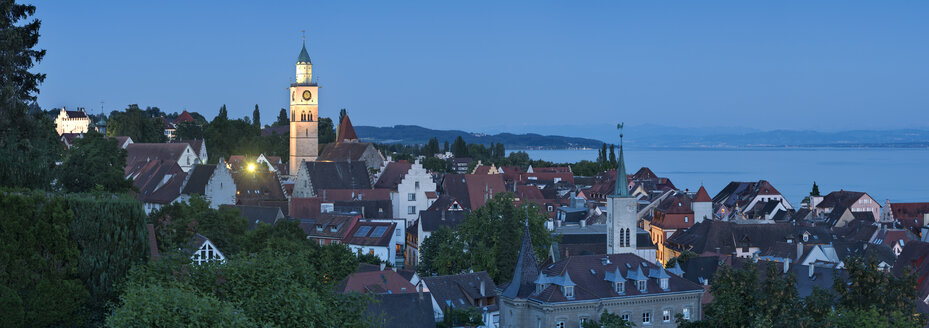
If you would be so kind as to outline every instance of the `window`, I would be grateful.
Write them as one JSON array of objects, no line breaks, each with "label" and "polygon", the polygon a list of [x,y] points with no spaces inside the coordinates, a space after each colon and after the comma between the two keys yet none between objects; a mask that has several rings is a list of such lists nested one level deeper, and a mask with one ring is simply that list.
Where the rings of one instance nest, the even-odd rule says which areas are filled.
[{"label": "window", "polygon": [[565,297],[569,298],[573,298],[574,296],[574,286],[566,286],[564,287]]},{"label": "window", "polygon": [[579,320],[579,326],[582,327],[583,327],[585,323],[587,323],[589,320],[589,318],[585,317],[581,317]]},{"label": "window", "polygon": [[625,290],[624,285],[625,287],[625,284],[620,282],[616,282],[614,285],[614,288],[617,294],[623,294]]},{"label": "window", "polygon": [[420,186],[420,182],[419,181],[415,181],[414,184],[416,190],[419,190]]},{"label": "window", "polygon": [[691,317],[691,311],[690,307],[684,307],[682,310],[682,314],[684,319],[689,320]]},{"label": "window", "polygon": [[414,206],[408,206],[408,214],[416,214],[416,207]]},{"label": "window", "polygon": [[669,286],[669,283],[667,278],[661,278],[660,281],[660,288],[664,290],[667,290]]},{"label": "window", "polygon": [[400,235],[401,237],[401,230],[399,229],[395,229],[396,231],[395,235],[399,237]]},{"label": "window", "polygon": [[408,201],[415,201],[416,199],[416,194],[414,193],[408,193]]},{"label": "window", "polygon": [[806,242],[809,240],[809,236],[808,234],[804,234],[803,237],[803,241]]},{"label": "window", "polygon": [[629,321],[630,319],[630,315],[629,313],[625,313],[621,315],[621,319],[624,321]]},{"label": "window", "polygon": [[566,326],[564,321],[558,321],[555,326],[557,328],[565,328]]},{"label": "window", "polygon": [[644,280],[637,280],[636,283],[637,289],[642,292],[646,292],[646,287],[647,289],[646,282],[648,281]]},{"label": "window", "polygon": [[667,309],[665,309],[664,311],[663,309],[662,318],[663,322],[670,322],[671,320],[671,310]]},{"label": "window", "polygon": [[651,324],[652,320],[651,313],[650,311],[645,311],[647,312],[643,312],[642,317],[642,323],[645,324]]},{"label": "window", "polygon": [[684,218],[684,222],[687,223],[689,222],[689,219],[686,215]]}]

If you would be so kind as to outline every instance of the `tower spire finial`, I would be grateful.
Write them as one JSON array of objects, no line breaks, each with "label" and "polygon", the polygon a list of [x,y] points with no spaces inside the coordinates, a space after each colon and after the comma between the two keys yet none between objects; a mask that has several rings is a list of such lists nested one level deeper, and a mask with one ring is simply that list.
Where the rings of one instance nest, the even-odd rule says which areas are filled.
[{"label": "tower spire finial", "polygon": [[623,132],[624,123],[617,124],[617,128],[620,132],[620,147],[616,180],[614,190],[614,195],[621,197],[629,197],[628,185],[628,181],[626,179],[626,170],[624,161],[623,142]]},{"label": "tower spire finial", "polygon": [[306,37],[306,33],[305,35],[306,30],[301,30],[302,35],[302,39],[304,42],[305,44]]}]

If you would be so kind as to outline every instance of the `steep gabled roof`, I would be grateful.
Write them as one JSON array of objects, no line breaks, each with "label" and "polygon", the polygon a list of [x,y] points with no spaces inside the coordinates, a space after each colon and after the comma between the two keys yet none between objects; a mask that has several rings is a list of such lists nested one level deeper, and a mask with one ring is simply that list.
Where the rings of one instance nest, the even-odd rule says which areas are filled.
[{"label": "steep gabled roof", "polygon": [[342,143],[328,144],[318,158],[318,161],[330,161],[334,162],[347,161],[361,161],[364,154],[369,151],[378,152],[371,143],[340,142]]},{"label": "steep gabled roof", "polygon": [[302,63],[311,64],[311,60],[309,56],[304,41],[301,51],[298,56],[297,61],[298,64]]},{"label": "steep gabled roof", "polygon": [[412,164],[404,160],[400,160],[400,161],[388,163],[386,167],[378,179],[373,188],[381,188],[385,189],[396,190],[398,185],[402,182],[402,180],[412,167]]},{"label": "steep gabled roof", "polygon": [[196,121],[188,111],[184,110],[173,122],[174,124],[187,123],[192,123],[196,122]]},{"label": "steep gabled roof", "polygon": [[[493,297],[497,296],[496,286],[486,271],[468,273],[453,275],[426,277],[421,278],[432,293],[440,307],[445,307],[449,304],[458,308],[464,308],[479,307],[482,305],[473,303],[476,299]],[[489,305],[485,311],[492,312],[498,308],[498,304]],[[481,283],[484,283],[484,294],[481,296]]]},{"label": "steep gabled roof", "polygon": [[821,209],[841,207],[842,208],[848,208],[855,204],[855,202],[867,193],[861,192],[839,190],[841,191],[833,191],[826,195],[820,203],[815,206]]},{"label": "steep gabled roof", "polygon": [[695,196],[693,202],[712,202],[712,199],[708,194],[705,188],[701,184],[701,186]]},{"label": "steep gabled roof", "polygon": [[364,162],[356,161],[338,161],[334,162],[304,162],[310,178],[311,183],[317,196],[321,197],[323,189],[371,189],[370,181],[367,168]]},{"label": "steep gabled roof", "polygon": [[216,165],[197,164],[192,167],[189,171],[187,181],[182,192],[184,194],[194,194],[205,195],[205,189],[216,168]]},{"label": "steep gabled roof", "polygon": [[356,141],[359,139],[356,133],[350,120],[348,115],[345,115],[342,120],[339,126],[338,132],[338,136],[336,140],[337,143],[340,143],[348,141]]},{"label": "steep gabled roof", "polygon": [[535,289],[534,283],[538,278],[539,274],[538,263],[532,243],[528,225],[525,225],[522,242],[512,280],[504,287],[502,294],[503,295],[512,299],[519,298],[524,298],[530,295]]},{"label": "steep gabled roof", "polygon": [[376,320],[373,326],[385,328],[426,327],[435,327],[436,323],[434,317],[431,292],[421,293],[379,294],[374,295],[374,301],[369,303],[365,315],[369,318]]},{"label": "steep gabled roof", "polygon": [[127,167],[139,162],[145,162],[161,160],[172,161],[176,163],[181,157],[185,151],[190,145],[186,143],[133,143],[126,146],[127,154],[126,161]]}]

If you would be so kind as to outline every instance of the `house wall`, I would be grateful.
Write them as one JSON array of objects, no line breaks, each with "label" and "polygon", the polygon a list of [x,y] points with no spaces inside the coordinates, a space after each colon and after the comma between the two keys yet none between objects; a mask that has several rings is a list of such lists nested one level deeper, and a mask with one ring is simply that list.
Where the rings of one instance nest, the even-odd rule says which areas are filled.
[{"label": "house wall", "polygon": [[703,221],[705,219],[713,219],[712,202],[692,202],[692,206],[694,213],[694,223],[698,223]]},{"label": "house wall", "polygon": [[[400,184],[398,184],[394,202],[394,218],[404,218],[407,226],[411,224],[418,218],[419,211],[427,209],[429,205],[426,192],[436,192],[436,184],[433,180],[431,175],[418,162],[411,165],[410,169],[404,177]],[[414,207],[411,214],[409,210],[410,205]],[[414,200],[410,201],[409,197],[412,193]]]},{"label": "house wall", "polygon": [[188,144],[183,153],[178,157],[177,163],[181,168],[184,172],[188,172],[192,167],[192,166],[196,164],[200,164],[200,160],[198,156]]},{"label": "house wall", "polygon": [[229,169],[224,164],[224,162],[220,161],[205,188],[205,197],[210,203],[210,208],[219,208],[220,205],[236,205],[236,185]]},{"label": "house wall", "polygon": [[[300,165],[298,170],[296,172],[296,177],[292,197],[303,198],[317,197],[312,185],[306,165]],[[293,170],[290,174],[294,174]],[[291,167],[292,170],[295,168]]]},{"label": "house wall", "polygon": [[[699,319],[702,312],[701,299],[703,290],[659,295],[648,295],[586,301],[558,303],[541,303],[522,299],[516,300],[501,297],[501,327],[555,327],[560,322],[564,322],[564,327],[571,328],[580,328],[582,318],[598,320],[603,310],[622,315],[628,315],[630,321],[638,327],[677,327],[674,317],[686,307],[690,309],[692,320]],[[650,312],[652,317],[651,324],[643,324],[642,319],[644,312]],[[662,320],[662,311],[666,309],[671,311],[671,318],[668,323]]]},{"label": "house wall", "polygon": [[872,212],[876,220],[882,217],[880,215],[881,208],[880,204],[870,196],[865,194],[851,206],[851,212],[864,212],[868,211]]},{"label": "house wall", "polygon": [[373,250],[373,254],[383,261],[386,261],[390,263],[394,263],[393,261],[394,257],[392,255],[392,249],[388,249],[388,247],[378,246],[371,246],[350,244],[348,245],[353,253],[361,252],[363,254],[367,254]]},{"label": "house wall", "polygon": [[782,195],[758,195],[746,206],[741,209],[745,210],[750,209],[754,207],[756,203],[760,201],[777,200],[787,209],[792,209],[792,207]]}]

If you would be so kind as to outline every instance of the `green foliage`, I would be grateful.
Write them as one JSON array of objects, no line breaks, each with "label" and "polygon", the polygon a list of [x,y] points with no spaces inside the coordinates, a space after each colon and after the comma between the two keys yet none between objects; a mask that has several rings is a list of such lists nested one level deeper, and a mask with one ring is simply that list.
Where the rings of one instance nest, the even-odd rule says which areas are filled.
[{"label": "green foliage", "polygon": [[164,133],[164,124],[161,117],[152,115],[159,115],[162,113],[157,108],[149,107],[144,111],[136,104],[132,104],[124,111],[113,111],[110,116],[107,122],[107,136],[130,136],[134,142],[141,143],[158,143],[166,141]]},{"label": "green foliage", "polygon": [[262,127],[260,118],[260,114],[259,107],[256,103],[252,116],[252,123],[255,127],[256,129],[260,130]]},{"label": "green foliage", "polygon": [[633,322],[621,319],[621,316],[615,313],[611,313],[605,310],[601,314],[599,322],[594,320],[589,320],[585,322],[582,326],[582,328],[623,328],[634,327],[635,325]]},{"label": "green foliage", "polygon": [[287,110],[285,108],[281,108],[281,109],[278,116],[277,115],[277,120],[271,125],[273,126],[284,126],[289,125],[289,119],[287,114]]},{"label": "green foliage", "polygon": [[22,23],[35,13],[36,8],[32,5],[15,4],[14,1],[8,0],[0,3],[0,49],[3,49],[3,54],[0,58],[0,108],[8,108],[14,104],[29,101],[35,101],[38,91],[38,85],[44,81],[46,74],[34,73],[28,71],[45,56],[46,51],[34,49],[38,42],[41,22],[37,19]]},{"label": "green foliage", "polygon": [[191,241],[197,232],[208,238],[225,254],[229,255],[237,253],[243,244],[248,223],[245,218],[241,217],[238,210],[234,207],[222,207],[218,209],[210,208],[210,203],[198,195],[191,198],[188,203],[180,202],[171,204],[151,213],[149,221],[156,225],[156,235],[160,252],[189,248]]},{"label": "green foliage", "polygon": [[440,173],[444,173],[449,171],[449,166],[447,161],[439,158],[433,157],[426,157],[422,163],[424,169],[434,172]]},{"label": "green foliage", "polygon": [[[164,264],[153,263],[133,270],[130,281],[126,286],[124,295],[144,295],[149,288],[176,289],[179,296],[191,298],[198,296],[212,304],[208,315],[234,308],[246,318],[236,322],[251,322],[251,326],[304,327],[364,327],[370,324],[363,315],[367,304],[372,300],[370,296],[358,294],[338,294],[333,291],[333,284],[348,275],[351,271],[337,269],[340,275],[326,277],[323,272],[333,272],[332,268],[325,266],[333,263],[328,255],[337,254],[338,258],[353,257],[345,246],[333,245],[331,251],[321,251],[327,247],[308,247],[297,252],[293,252],[269,249],[258,253],[228,257],[225,263],[210,262],[201,266],[171,262]],[[144,311],[134,311],[142,308],[130,303],[131,297],[124,297],[113,313],[126,313],[121,319],[128,323],[146,318]],[[145,307],[151,308],[172,308],[173,300],[158,297]]]},{"label": "green foliage", "polygon": [[[877,261],[873,258],[865,259],[853,258],[845,261],[849,284],[837,279],[834,285],[838,298],[838,306],[852,312],[870,311],[875,310],[888,320],[892,320],[896,312],[911,314],[916,313],[917,290],[916,277],[911,272],[907,272],[901,277],[897,277],[879,270]],[[908,316],[913,324],[925,325],[927,319],[923,316]]]},{"label": "green foliage", "polygon": [[48,197],[42,192],[20,192],[2,191],[0,195],[0,213],[4,213],[0,225],[0,303],[3,303],[4,321],[39,327],[51,325],[73,325],[83,321],[80,311],[87,303],[89,295],[82,278],[90,278],[81,274],[82,255],[69,230],[69,225],[75,217],[63,196]]},{"label": "green foliage", "polygon": [[177,139],[182,140],[204,139],[204,131],[202,123],[188,122],[183,122],[176,125],[176,132]]},{"label": "green foliage", "polygon": [[77,194],[66,196],[68,207],[75,215],[69,225],[72,238],[77,241],[77,245],[81,252],[79,267],[81,276],[90,292],[90,304],[93,309],[101,310],[106,303],[116,299],[115,285],[121,282],[132,266],[145,262],[149,256],[147,232],[144,210],[137,199],[127,196],[119,196],[105,195],[93,196]]},{"label": "green foliage", "polygon": [[451,151],[455,157],[469,157],[468,148],[467,144],[461,136],[458,136],[454,141],[451,146]]},{"label": "green foliage", "polygon": [[[19,101],[10,101],[0,109],[0,186],[40,189],[49,189],[53,176],[53,170],[55,163],[60,157],[62,148],[52,120],[40,114],[36,115],[27,113],[27,106]],[[6,70],[5,65],[0,70]]]},{"label": "green foliage", "polygon": [[319,144],[327,144],[335,142],[336,136],[335,127],[331,119],[327,117],[319,117],[318,128]]},{"label": "green foliage", "polygon": [[820,193],[819,188],[815,181],[814,181],[812,189],[810,193],[810,196],[820,196]]},{"label": "green foliage", "polygon": [[465,247],[464,241],[458,238],[457,234],[448,227],[442,227],[434,232],[423,241],[420,251],[422,261],[417,265],[417,271],[420,276],[445,275],[451,275],[466,272],[470,264],[464,251]]},{"label": "green foliage", "polygon": [[57,169],[58,185],[67,192],[85,192],[99,189],[109,192],[128,192],[133,188],[132,180],[123,177],[126,164],[127,151],[118,146],[115,139],[108,139],[94,131],[90,131],[81,138],[76,139],[74,146],[66,152],[63,162]]},{"label": "green foliage", "polygon": [[509,193],[499,193],[480,208],[472,212],[454,232],[440,230],[425,240],[421,250],[422,260],[418,268],[422,275],[459,273],[468,268],[478,271],[487,271],[497,284],[511,280],[522,241],[524,227],[528,219],[532,242],[537,258],[545,258],[554,239],[545,227],[547,218],[535,204],[519,207],[513,205],[513,195]]},{"label": "green foliage", "polygon": [[443,311],[443,321],[438,323],[437,322],[437,327],[443,328],[444,327],[476,327],[484,325],[482,314],[477,307],[464,308],[446,307]]},{"label": "green foliage", "polygon": [[437,138],[433,137],[428,142],[422,149],[422,155],[429,157],[433,157],[435,154],[440,152],[438,140]]},{"label": "green foliage", "polygon": [[144,285],[127,288],[126,292],[120,296],[121,306],[114,311],[112,316],[107,318],[106,323],[107,327],[255,327],[254,323],[239,309],[229,302],[223,302],[210,295],[202,296],[195,292],[180,287],[167,285]]}]

